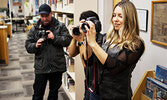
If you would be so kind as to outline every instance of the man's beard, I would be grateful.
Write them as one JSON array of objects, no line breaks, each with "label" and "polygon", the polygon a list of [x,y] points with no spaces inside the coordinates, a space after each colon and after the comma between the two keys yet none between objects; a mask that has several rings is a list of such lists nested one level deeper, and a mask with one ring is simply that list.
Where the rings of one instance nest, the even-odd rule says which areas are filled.
[{"label": "man's beard", "polygon": [[45,21],[44,21],[41,23],[45,26],[47,26],[52,22],[47,20]]}]

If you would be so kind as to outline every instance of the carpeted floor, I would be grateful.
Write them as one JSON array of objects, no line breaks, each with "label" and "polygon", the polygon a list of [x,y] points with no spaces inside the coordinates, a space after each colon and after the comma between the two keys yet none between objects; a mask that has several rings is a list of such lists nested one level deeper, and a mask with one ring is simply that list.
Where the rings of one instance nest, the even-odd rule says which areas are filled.
[{"label": "carpeted floor", "polygon": [[[26,38],[26,33],[24,32],[15,32],[13,35],[13,37],[9,39],[8,43],[9,55],[9,64],[7,65],[0,64],[0,100],[32,100],[33,89],[32,87],[34,80],[34,71],[33,67],[34,59],[34,55],[30,54],[27,53],[24,46]],[[59,99],[57,100],[69,100],[67,96],[62,88],[60,88],[59,91]],[[45,93],[44,100],[47,100],[48,89],[48,85]]]}]

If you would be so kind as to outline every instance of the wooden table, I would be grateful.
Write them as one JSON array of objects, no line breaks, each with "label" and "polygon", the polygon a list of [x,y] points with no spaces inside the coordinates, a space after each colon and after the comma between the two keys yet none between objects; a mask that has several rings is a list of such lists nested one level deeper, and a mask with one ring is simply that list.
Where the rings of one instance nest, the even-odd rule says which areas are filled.
[{"label": "wooden table", "polygon": [[[14,33],[15,31],[18,32],[18,24],[20,24],[20,20],[21,21],[25,22],[23,21],[27,19],[23,17],[18,17],[16,18],[11,18],[5,19],[5,22],[12,21],[14,25],[15,23],[16,27],[16,31],[15,29]],[[24,31],[25,31],[24,28],[27,26],[25,25],[24,25],[23,30]],[[24,24],[26,23],[22,23]]]}]

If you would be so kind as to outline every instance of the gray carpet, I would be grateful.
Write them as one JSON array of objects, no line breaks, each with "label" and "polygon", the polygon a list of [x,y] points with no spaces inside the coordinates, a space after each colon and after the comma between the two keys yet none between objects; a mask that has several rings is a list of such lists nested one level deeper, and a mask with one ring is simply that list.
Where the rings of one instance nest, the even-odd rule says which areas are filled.
[{"label": "gray carpet", "polygon": [[[34,81],[34,71],[33,67],[34,59],[34,55],[30,54],[27,53],[24,46],[26,38],[26,33],[22,32],[15,32],[13,37],[9,39],[8,45],[9,53],[9,64],[7,65],[0,64],[0,100],[32,100],[33,90],[32,86]],[[62,88],[60,88],[59,91],[59,95],[58,100],[69,100],[67,96]],[[48,85],[45,93],[44,100],[47,100],[48,91]]]}]

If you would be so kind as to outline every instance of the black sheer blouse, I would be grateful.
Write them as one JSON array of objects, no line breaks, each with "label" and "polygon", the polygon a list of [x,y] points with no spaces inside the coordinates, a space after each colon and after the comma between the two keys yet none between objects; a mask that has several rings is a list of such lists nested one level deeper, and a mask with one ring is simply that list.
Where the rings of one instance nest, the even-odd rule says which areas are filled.
[{"label": "black sheer blouse", "polygon": [[132,51],[126,49],[120,50],[118,46],[113,47],[115,48],[110,48],[107,50],[108,56],[104,65],[108,70],[110,70],[113,75],[118,73],[122,71],[128,67],[130,67],[130,65],[135,64],[136,64],[143,53],[144,51],[144,44],[141,42],[142,43],[140,47],[141,48],[137,48],[136,52],[132,52]]},{"label": "black sheer blouse", "polygon": [[103,44],[102,47],[108,54],[108,56],[104,65],[102,65],[101,70],[101,83],[99,88],[100,96],[105,100],[130,100],[131,96],[132,96],[131,83],[131,74],[136,65],[136,64],[142,55],[144,51],[144,44],[141,40],[141,44],[139,48],[137,48],[136,52],[133,52],[124,48],[123,50],[119,50],[121,49],[117,46],[116,46],[112,48],[108,48],[108,44]]}]

